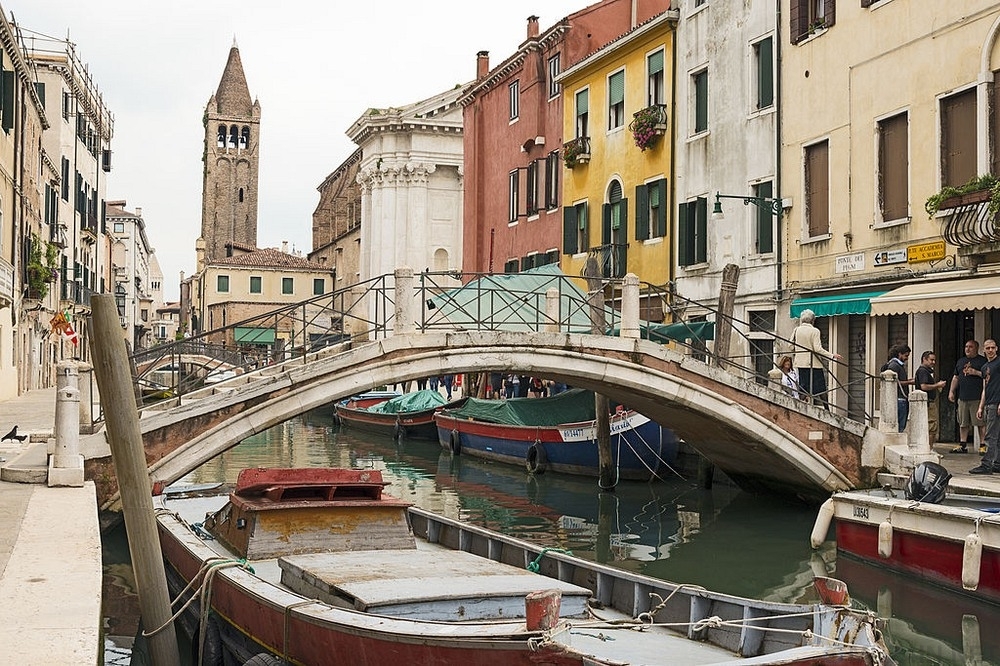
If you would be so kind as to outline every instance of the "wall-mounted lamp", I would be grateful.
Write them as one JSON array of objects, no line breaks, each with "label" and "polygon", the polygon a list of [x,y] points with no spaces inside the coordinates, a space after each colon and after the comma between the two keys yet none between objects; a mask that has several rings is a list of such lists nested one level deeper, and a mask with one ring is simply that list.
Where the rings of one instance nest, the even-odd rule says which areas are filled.
[{"label": "wall-mounted lamp", "polygon": [[746,205],[752,204],[762,210],[767,211],[774,215],[781,216],[785,206],[781,198],[754,197],[750,196],[728,195],[723,195],[717,192],[711,218],[716,221],[724,219],[724,216],[721,204],[721,198],[741,200]]}]

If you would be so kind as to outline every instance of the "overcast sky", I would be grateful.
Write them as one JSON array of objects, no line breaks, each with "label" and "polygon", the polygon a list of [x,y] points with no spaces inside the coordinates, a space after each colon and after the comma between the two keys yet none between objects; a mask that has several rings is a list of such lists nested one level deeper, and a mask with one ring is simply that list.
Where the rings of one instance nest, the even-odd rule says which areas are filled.
[{"label": "overcast sky", "polygon": [[0,0],[8,17],[27,30],[73,41],[114,117],[113,168],[108,181],[107,199],[126,199],[129,211],[141,207],[148,235],[163,270],[165,299],[177,300],[179,271],[189,275],[195,270],[194,243],[200,232],[202,172],[203,112],[210,96],[216,92],[234,37],[238,45],[250,92],[262,105],[258,227],[258,246],[280,247],[283,240],[304,253],[311,249],[311,215],[318,202],[317,186],[356,148],[344,132],[369,107],[399,106],[424,99],[474,78],[477,51],[488,50],[493,67],[511,54],[526,37],[527,16],[538,15],[542,31],[574,11],[594,3],[590,0],[513,0],[485,5],[473,0],[390,0],[378,2],[218,0],[153,2],[145,0]]}]

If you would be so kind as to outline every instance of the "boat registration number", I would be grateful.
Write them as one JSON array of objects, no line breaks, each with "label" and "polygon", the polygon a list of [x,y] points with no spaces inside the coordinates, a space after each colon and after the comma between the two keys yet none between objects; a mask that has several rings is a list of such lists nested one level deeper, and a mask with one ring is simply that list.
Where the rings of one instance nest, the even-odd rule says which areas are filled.
[{"label": "boat registration number", "polygon": [[855,505],[853,508],[853,516],[856,518],[861,518],[867,520],[869,519],[869,508],[865,506],[859,506]]}]

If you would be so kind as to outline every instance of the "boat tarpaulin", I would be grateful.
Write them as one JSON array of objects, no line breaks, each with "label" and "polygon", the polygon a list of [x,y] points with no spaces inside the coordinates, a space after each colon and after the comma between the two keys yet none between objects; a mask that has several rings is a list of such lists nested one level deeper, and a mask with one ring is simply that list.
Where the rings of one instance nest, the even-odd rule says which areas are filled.
[{"label": "boat tarpaulin", "polygon": [[446,399],[437,391],[426,389],[399,396],[378,404],[368,407],[367,411],[376,413],[391,414],[417,412],[428,410],[446,404]]},{"label": "boat tarpaulin", "polygon": [[446,410],[447,414],[454,417],[507,425],[551,427],[563,424],[594,420],[596,416],[594,393],[583,389],[571,389],[553,396],[542,398],[515,398],[502,401],[471,398],[460,408]]}]

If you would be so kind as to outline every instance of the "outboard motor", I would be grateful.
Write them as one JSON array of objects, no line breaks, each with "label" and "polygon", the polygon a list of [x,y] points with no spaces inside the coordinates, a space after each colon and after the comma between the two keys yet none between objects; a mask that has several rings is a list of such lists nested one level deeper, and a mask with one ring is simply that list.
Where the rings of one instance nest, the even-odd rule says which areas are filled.
[{"label": "outboard motor", "polygon": [[923,462],[914,469],[905,487],[905,499],[931,503],[941,503],[945,496],[945,492],[952,475],[941,465],[930,462]]}]

